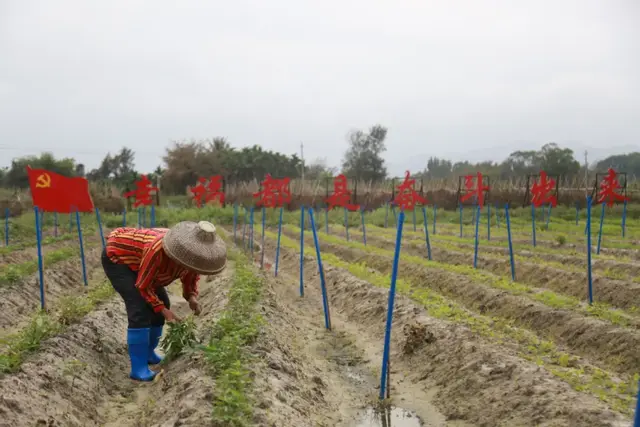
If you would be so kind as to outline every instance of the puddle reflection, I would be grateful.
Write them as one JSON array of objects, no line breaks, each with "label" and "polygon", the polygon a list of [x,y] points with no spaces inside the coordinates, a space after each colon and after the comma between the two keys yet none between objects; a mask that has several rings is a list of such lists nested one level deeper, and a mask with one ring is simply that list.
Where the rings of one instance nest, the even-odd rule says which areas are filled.
[{"label": "puddle reflection", "polygon": [[377,408],[369,407],[364,410],[354,427],[425,427],[415,412],[409,411],[402,408],[393,407],[387,408]]}]

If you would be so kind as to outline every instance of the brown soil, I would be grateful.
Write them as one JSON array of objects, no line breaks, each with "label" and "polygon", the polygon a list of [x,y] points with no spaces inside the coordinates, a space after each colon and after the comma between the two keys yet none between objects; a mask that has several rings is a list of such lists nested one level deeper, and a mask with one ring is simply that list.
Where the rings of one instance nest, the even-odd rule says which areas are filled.
[{"label": "brown soil", "polygon": [[[424,418],[425,404],[434,404],[438,412],[446,417],[447,426],[462,421],[467,425],[488,426],[564,426],[569,425],[592,426],[622,426],[629,422],[618,414],[611,411],[594,398],[577,392],[538,366],[515,356],[513,350],[484,342],[468,329],[452,323],[430,318],[422,308],[403,296],[398,296],[395,307],[394,328],[395,334],[392,340],[392,378],[394,402],[399,402],[409,409],[416,409]],[[335,330],[344,330],[353,336],[357,345],[366,350],[366,354],[371,355],[369,363],[372,368],[379,367],[384,331],[388,290],[376,288],[342,270],[326,266],[325,271],[333,321]],[[306,298],[315,295],[315,316],[322,317],[320,298],[316,296],[319,288],[317,266],[313,258],[305,257]],[[299,254],[281,248],[281,269],[297,277]],[[411,354],[406,354],[407,342],[402,332],[406,328],[426,329],[425,340],[414,340]],[[273,244],[268,242],[267,251],[273,251]]]},{"label": "brown soil", "polygon": [[[578,298],[587,299],[587,272],[576,272],[534,263],[516,261],[516,277],[518,281],[538,287],[555,291]],[[609,304],[613,306],[625,309],[633,309],[640,305],[640,283],[612,279],[593,274],[593,281],[594,297],[595,301]],[[455,265],[473,265],[473,253],[465,253],[441,249],[432,243],[432,260]],[[482,256],[483,247],[479,246],[478,267],[497,274],[510,277],[511,273],[509,258],[501,259]],[[423,242],[418,243],[416,239],[403,242],[403,248],[418,256],[426,257],[426,249]],[[392,238],[367,235],[367,242],[382,247],[390,248],[394,243]],[[350,230],[350,237],[361,237],[360,233],[352,235]],[[332,232],[335,235],[344,236],[341,232]]]},{"label": "brown soil", "polygon": [[[550,337],[556,342],[565,346],[574,353],[587,358],[597,365],[620,373],[632,375],[640,370],[640,358],[636,350],[640,344],[640,331],[634,329],[619,327],[608,322],[585,316],[572,311],[553,308],[525,297],[510,294],[502,290],[493,288],[474,281],[465,276],[442,270],[402,262],[398,277],[407,279],[417,286],[425,286],[460,302],[479,313],[492,315],[515,321],[519,326],[536,331],[542,337]],[[335,254],[348,262],[363,263],[369,267],[386,274],[392,273],[392,257],[373,254],[364,251],[323,242],[322,249]],[[308,244],[314,243],[309,239]]]},{"label": "brown soil", "polygon": [[[39,276],[36,272],[18,284],[0,287],[0,325],[3,335],[30,318],[33,313],[40,308],[40,299]],[[45,289],[45,296],[48,310],[55,307],[56,301],[65,296],[76,294],[87,291],[83,284],[82,267],[79,257],[75,257],[58,263],[48,268],[45,264],[44,277]],[[85,257],[88,277],[94,280],[99,280],[103,276],[100,260],[102,249],[101,245],[85,251]]]},{"label": "brown soil", "polygon": [[[114,298],[85,317],[80,323],[70,326],[67,331],[45,342],[39,352],[25,362],[18,373],[0,378],[0,426],[113,426],[167,425],[202,426],[210,423],[213,385],[210,377],[205,374],[202,359],[186,356],[166,366],[164,376],[152,383],[139,383],[128,379],[129,365],[126,347],[126,317],[122,300]],[[205,315],[201,321],[212,321],[224,303],[226,293],[219,290],[226,287],[233,270],[231,266],[220,278],[201,284],[201,302]],[[177,313],[184,315],[189,310],[185,302],[173,294],[172,299]]]}]

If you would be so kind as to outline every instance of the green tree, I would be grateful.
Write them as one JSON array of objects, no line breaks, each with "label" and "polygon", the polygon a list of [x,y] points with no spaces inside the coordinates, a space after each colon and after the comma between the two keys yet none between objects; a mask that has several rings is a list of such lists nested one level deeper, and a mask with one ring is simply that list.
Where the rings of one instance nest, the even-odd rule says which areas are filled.
[{"label": "green tree", "polygon": [[108,153],[103,159],[99,167],[93,170],[87,174],[87,178],[93,181],[108,181],[122,188],[129,186],[137,179],[138,174],[135,170],[134,158],[135,158],[134,152],[130,148],[123,147],[119,152],[114,155]]},{"label": "green tree", "polygon": [[634,152],[630,153],[610,156],[600,161],[595,164],[595,170],[602,173],[611,168],[619,172],[625,172],[630,175],[640,175],[640,152]]},{"label": "green tree", "polygon": [[362,180],[380,181],[386,178],[387,172],[382,154],[386,150],[385,143],[387,132],[387,128],[380,125],[375,125],[370,128],[368,134],[360,130],[352,131],[349,135],[349,147],[345,154],[342,167],[344,174],[351,178]]},{"label": "green tree", "polygon": [[541,161],[540,168],[550,175],[569,176],[576,175],[580,169],[580,163],[574,158],[573,151],[568,148],[561,148],[555,143],[548,143],[543,146],[539,153]]},{"label": "green tree", "polygon": [[46,152],[38,156],[28,156],[12,160],[11,166],[6,173],[4,181],[6,186],[10,187],[25,188],[29,186],[27,171],[27,165],[35,169],[45,169],[66,176],[75,176],[76,168],[75,160],[71,158],[56,159],[52,153]]}]

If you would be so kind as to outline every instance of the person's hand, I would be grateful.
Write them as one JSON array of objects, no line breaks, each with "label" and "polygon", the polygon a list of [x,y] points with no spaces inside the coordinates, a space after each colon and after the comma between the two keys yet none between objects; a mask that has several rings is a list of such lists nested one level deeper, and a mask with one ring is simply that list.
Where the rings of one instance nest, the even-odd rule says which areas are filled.
[{"label": "person's hand", "polygon": [[201,311],[201,307],[196,297],[194,296],[193,296],[189,298],[189,306],[193,312],[197,315],[200,315]]},{"label": "person's hand", "polygon": [[164,308],[161,312],[167,322],[179,322],[182,320],[176,316],[173,312],[166,308]]}]

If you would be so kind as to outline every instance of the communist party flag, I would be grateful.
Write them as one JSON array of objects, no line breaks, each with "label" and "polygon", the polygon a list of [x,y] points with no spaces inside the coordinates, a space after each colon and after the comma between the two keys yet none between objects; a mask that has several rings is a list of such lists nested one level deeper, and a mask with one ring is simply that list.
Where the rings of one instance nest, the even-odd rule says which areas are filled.
[{"label": "communist party flag", "polygon": [[27,166],[28,177],[32,196],[33,204],[43,211],[65,213],[71,213],[77,210],[81,212],[92,212],[94,207],[89,191],[88,182],[85,178],[77,177],[66,177],[57,173],[41,169],[33,169]]}]

